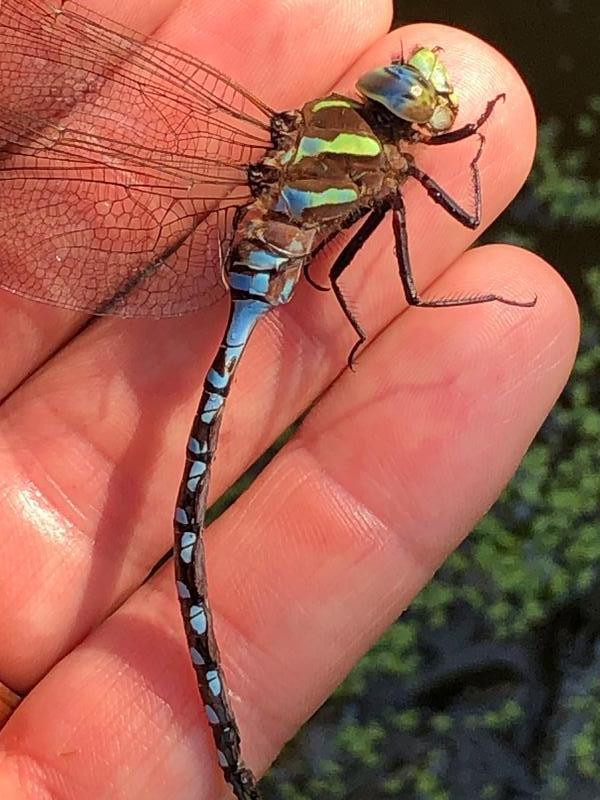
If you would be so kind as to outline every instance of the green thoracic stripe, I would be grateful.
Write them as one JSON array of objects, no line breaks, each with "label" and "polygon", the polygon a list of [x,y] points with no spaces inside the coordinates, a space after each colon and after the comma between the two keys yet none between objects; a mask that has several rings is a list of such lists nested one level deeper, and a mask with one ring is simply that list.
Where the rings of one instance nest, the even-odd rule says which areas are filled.
[{"label": "green thoracic stripe", "polygon": [[297,186],[289,185],[282,188],[279,200],[275,206],[276,211],[289,213],[295,218],[300,218],[304,212],[321,207],[351,204],[358,200],[358,193],[356,189],[351,187],[329,187],[319,191],[306,189]]},{"label": "green thoracic stripe", "polygon": [[381,144],[376,137],[365,134],[349,133],[341,132],[332,139],[305,136],[300,139],[297,148],[293,163],[297,164],[304,158],[316,157],[321,154],[336,154],[363,157],[375,157],[381,154]]},{"label": "green thoracic stripe", "polygon": [[312,108],[313,114],[324,109],[340,107],[353,108],[357,107],[357,103],[348,99],[340,98],[332,98],[328,99],[323,99],[315,102]]}]

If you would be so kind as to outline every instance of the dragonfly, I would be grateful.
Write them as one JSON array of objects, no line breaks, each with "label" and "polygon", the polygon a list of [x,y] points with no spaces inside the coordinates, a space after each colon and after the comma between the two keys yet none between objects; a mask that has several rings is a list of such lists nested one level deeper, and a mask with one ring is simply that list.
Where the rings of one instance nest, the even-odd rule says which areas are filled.
[{"label": "dragonfly", "polygon": [[[433,308],[495,302],[526,307],[536,304],[489,293],[459,298],[423,299],[411,271],[403,187],[408,179],[419,182],[434,203],[471,230],[480,225],[482,201],[478,164],[485,141],[480,130],[504,95],[491,99],[476,121],[454,128],[459,102],[438,47],[420,47],[362,75],[352,94],[330,93],[293,110],[276,111],[215,68],[167,45],[120,26],[69,0],[3,0],[0,6],[0,142],[0,286],[18,296],[97,315],[165,317],[200,311],[229,293],[231,311],[221,343],[207,374],[185,452],[185,463],[174,518],[176,584],[190,657],[224,777],[238,800],[258,800],[257,778],[243,762],[239,731],[229,699],[209,604],[203,537],[209,480],[225,405],[236,370],[255,325],[267,313],[290,300],[302,276],[319,291],[331,290],[357,339],[347,359],[350,369],[367,337],[342,288],[340,277],[375,230],[391,216],[401,289],[409,305]],[[446,146],[472,136],[479,141],[469,172],[475,207],[467,211],[415,162],[415,145]],[[317,282],[309,270],[316,256],[345,231],[343,246],[330,267],[327,287]]]}]

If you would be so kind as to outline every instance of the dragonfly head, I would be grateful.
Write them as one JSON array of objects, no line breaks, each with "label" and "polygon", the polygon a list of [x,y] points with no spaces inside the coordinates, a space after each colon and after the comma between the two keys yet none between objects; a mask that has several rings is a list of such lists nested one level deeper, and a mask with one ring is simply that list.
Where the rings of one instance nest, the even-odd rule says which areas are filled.
[{"label": "dragonfly head", "polygon": [[366,98],[384,107],[396,117],[407,122],[426,126],[433,134],[445,131],[452,127],[458,111],[458,98],[449,80],[446,69],[439,57],[439,48],[430,49],[422,47],[415,50],[407,61],[402,60],[394,61],[390,65],[372,70],[361,77],[357,83],[357,89]]}]

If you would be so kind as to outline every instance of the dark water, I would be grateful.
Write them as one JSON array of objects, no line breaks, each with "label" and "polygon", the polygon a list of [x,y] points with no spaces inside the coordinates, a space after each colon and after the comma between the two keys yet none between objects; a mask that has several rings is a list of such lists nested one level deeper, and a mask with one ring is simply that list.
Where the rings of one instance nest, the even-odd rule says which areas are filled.
[{"label": "dark water", "polygon": [[589,0],[549,0],[545,2],[510,2],[486,3],[471,1],[423,0],[417,3],[395,1],[395,23],[396,27],[406,22],[433,21],[451,25],[467,30],[485,39],[499,49],[515,64],[527,83],[535,99],[540,119],[553,115],[568,120],[590,94],[600,91],[600,4]]}]

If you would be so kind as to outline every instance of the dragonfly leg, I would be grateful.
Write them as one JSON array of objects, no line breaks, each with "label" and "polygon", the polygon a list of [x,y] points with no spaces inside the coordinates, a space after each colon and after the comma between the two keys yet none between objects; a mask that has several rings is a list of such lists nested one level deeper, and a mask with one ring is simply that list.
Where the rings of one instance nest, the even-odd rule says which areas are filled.
[{"label": "dragonfly leg", "polygon": [[352,262],[357,253],[383,220],[389,208],[388,204],[383,204],[373,209],[361,227],[345,246],[332,265],[329,275],[331,286],[342,310],[358,337],[357,341],[350,351],[347,362],[350,369],[354,371],[354,360],[357,351],[366,340],[366,335],[353,313],[349,307],[338,281],[344,271]]},{"label": "dragonfly leg", "polygon": [[435,180],[411,163],[407,164],[407,174],[419,182],[427,192],[431,199],[443,208],[454,218],[466,227],[476,229],[481,221],[481,184],[478,163],[482,153],[485,138],[479,133],[480,142],[477,152],[472,160],[470,165],[475,207],[472,213],[462,208]]},{"label": "dragonfly leg", "polygon": [[331,287],[329,286],[324,286],[316,282],[310,273],[310,266],[312,263],[314,256],[323,248],[319,247],[315,249],[313,257],[303,266],[303,271],[305,278],[311,287],[319,291],[324,292],[330,291]]},{"label": "dragonfly leg", "polygon": [[371,212],[370,206],[365,208],[359,208],[325,237],[311,253],[311,258],[303,265],[303,272],[306,279],[311,286],[320,291],[329,291],[332,286],[323,286],[315,281],[311,275],[310,270],[315,258],[332,240],[336,238],[341,231],[347,229],[353,225],[359,220]]},{"label": "dragonfly leg", "polygon": [[[496,301],[508,305],[522,307],[533,307],[537,301],[536,297],[528,301],[518,301],[493,293],[461,297],[452,297],[424,300],[420,295],[415,284],[410,263],[408,248],[408,235],[406,221],[406,211],[402,197],[399,193],[394,199],[393,210],[393,228],[399,271],[407,303],[412,306],[433,308],[472,305]],[[444,202],[434,199],[460,221],[460,216],[453,212],[456,208],[460,213],[465,214],[463,210],[427,176],[423,176],[439,191],[443,193]],[[445,203],[451,203],[450,209]],[[428,189],[428,194],[433,195]]]},{"label": "dragonfly leg", "polygon": [[485,109],[476,122],[467,124],[455,130],[432,136],[428,139],[424,138],[421,143],[428,145],[442,145],[457,142],[476,134],[483,125],[490,117],[497,103],[501,100],[505,100],[506,94],[500,93],[495,98],[488,102]]}]

